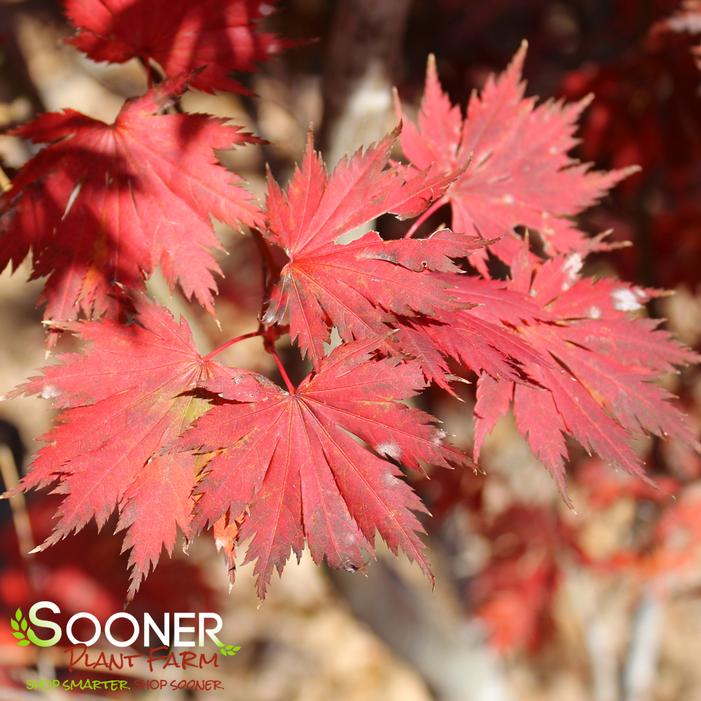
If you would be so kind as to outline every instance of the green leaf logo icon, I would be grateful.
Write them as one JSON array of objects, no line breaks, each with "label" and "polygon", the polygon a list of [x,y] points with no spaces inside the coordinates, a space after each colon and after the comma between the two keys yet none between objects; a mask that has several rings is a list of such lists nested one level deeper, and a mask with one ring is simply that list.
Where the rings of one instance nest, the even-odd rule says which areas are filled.
[{"label": "green leaf logo icon", "polygon": [[12,629],[13,635],[17,640],[17,645],[24,647],[30,645],[31,643],[28,636],[34,632],[32,630],[28,625],[27,621],[24,617],[22,611],[19,607],[15,613],[14,617],[10,621],[10,625]]},{"label": "green leaf logo icon", "polygon": [[235,656],[241,648],[241,646],[236,646],[228,644],[219,643],[218,648],[219,646],[219,651],[222,656]]}]

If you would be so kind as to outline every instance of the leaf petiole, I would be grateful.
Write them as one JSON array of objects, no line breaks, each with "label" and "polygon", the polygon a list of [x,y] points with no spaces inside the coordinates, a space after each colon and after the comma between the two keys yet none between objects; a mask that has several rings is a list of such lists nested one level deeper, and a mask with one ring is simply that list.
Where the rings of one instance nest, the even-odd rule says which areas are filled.
[{"label": "leaf petiole", "polygon": [[263,335],[263,331],[259,329],[259,330],[253,332],[249,332],[233,338],[223,344],[204,356],[203,355],[203,360],[209,360],[235,344],[241,341]]},{"label": "leaf petiole", "polygon": [[289,377],[279,356],[276,351],[272,342],[267,337],[264,346],[266,351],[273,356],[274,360],[281,375],[290,394],[296,394],[296,389]]}]

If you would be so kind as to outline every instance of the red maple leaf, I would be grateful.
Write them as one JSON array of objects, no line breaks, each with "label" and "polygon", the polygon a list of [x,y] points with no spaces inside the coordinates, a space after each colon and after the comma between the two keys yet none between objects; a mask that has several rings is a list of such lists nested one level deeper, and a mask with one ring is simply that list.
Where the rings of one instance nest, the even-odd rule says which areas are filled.
[{"label": "red maple leaf", "polygon": [[439,310],[429,319],[404,320],[396,338],[403,352],[418,360],[427,379],[452,393],[450,383],[455,377],[450,372],[448,359],[457,360],[463,367],[476,374],[484,373],[496,379],[521,380],[522,366],[527,363],[548,365],[547,360],[515,331],[514,327],[527,321],[534,321],[542,316],[542,312],[527,297],[509,290],[503,282],[476,278],[465,275],[437,274],[439,278],[450,284],[451,297],[461,308]]},{"label": "red maple leaf", "polygon": [[[452,105],[439,83],[434,60],[429,60],[424,97],[416,126],[408,120],[401,134],[402,149],[413,165],[422,171],[430,165],[463,171],[441,201],[452,205],[452,230],[495,240],[489,248],[508,264],[520,248],[513,227],[522,226],[540,232],[547,253],[556,253],[580,248],[586,239],[570,219],[593,204],[613,186],[636,169],[630,168],[609,172],[597,172],[571,158],[568,153],[575,144],[574,133],[577,120],[589,100],[571,104],[549,102],[536,106],[535,98],[524,98],[525,84],[522,80],[522,68],[526,52],[525,42],[504,73],[488,80],[481,94],[474,93],[467,106],[467,115],[464,121],[459,107]],[[471,261],[486,275],[486,252],[482,249],[471,256]]]},{"label": "red maple leaf", "polygon": [[642,477],[642,461],[629,444],[630,435],[645,432],[666,438],[671,437],[692,445],[699,445],[683,414],[669,401],[673,397],[655,382],[661,374],[699,359],[696,354],[671,340],[667,332],[657,328],[658,322],[630,317],[630,313],[640,308],[655,292],[612,280],[578,280],[581,258],[573,262],[572,256],[559,256],[536,266],[524,251],[515,261],[510,287],[541,306],[542,318],[518,325],[518,333],[538,354],[552,362],[548,365],[523,361],[521,366],[531,383],[505,381],[483,373],[479,378],[477,391],[475,456],[479,456],[482,440],[512,402],[517,425],[536,455],[549,470],[564,493],[564,464],[568,453],[564,437],[571,435],[589,451],[596,452],[604,461]]},{"label": "red maple leaf", "polygon": [[[66,0],[66,9],[80,30],[73,42],[95,59],[121,62],[137,57],[150,68],[157,63],[167,80],[123,108],[113,125],[71,111],[41,117],[17,133],[48,146],[31,160],[0,200],[0,266],[19,263],[31,252],[34,277],[46,276],[47,317],[58,321],[125,310],[118,297],[138,293],[158,265],[168,280],[211,311],[217,242],[209,218],[258,226],[268,242],[261,247],[271,290],[262,326],[201,357],[184,322],[177,324],[166,310],[137,302],[137,322],[94,321],[56,324],[92,344],[84,354],[67,354],[17,391],[53,398],[61,411],[21,488],[54,488],[62,497],[55,528],[41,549],[94,521],[101,529],[112,515],[129,551],[131,597],[165,550],[171,553],[178,531],[188,537],[210,526],[233,574],[235,547],[245,540],[263,598],[273,572],[307,544],[315,561],[349,569],[364,567],[378,531],[393,552],[403,551],[430,575],[416,513],[425,509],[400,470],[467,463],[460,451],[445,445],[432,417],[402,403],[432,381],[450,390],[451,362],[477,374],[475,457],[488,430],[513,403],[517,426],[563,490],[567,435],[634,475],[642,475],[641,461],[628,442],[632,433],[646,432],[696,445],[693,434],[656,380],[660,374],[698,358],[649,320],[629,317],[657,292],[610,280],[580,280],[584,255],[606,246],[580,232],[571,220],[632,170],[597,173],[569,158],[576,122],[586,103],[535,105],[521,79],[524,47],[506,71],[469,100],[466,119],[442,91],[431,62],[418,127],[408,125],[401,138],[410,167],[389,161],[399,130],[343,161],[329,175],[310,138],[303,161],[284,190],[270,177],[264,220],[236,179],[216,161],[215,150],[255,139],[218,120],[202,115],[164,113],[189,84],[206,90],[241,89],[228,72],[248,68],[282,43],[252,26],[267,6],[259,1]],[[261,335],[287,383],[287,392],[258,374],[226,368],[211,359],[235,341]],[[291,337],[312,360],[313,370],[295,389],[273,347],[286,322]],[[420,218],[401,241],[386,241],[373,231],[352,239],[360,226],[384,214]],[[554,575],[547,556],[526,582],[534,608],[545,608]],[[410,236],[436,208],[448,202],[453,210],[453,227],[417,241]],[[539,231],[548,259],[542,262],[514,232],[520,226]],[[504,282],[488,279],[487,249],[509,264],[512,277]],[[485,279],[467,277],[457,260],[468,257]],[[323,346],[336,328],[343,344],[326,357]],[[288,260],[278,269],[267,243],[281,248]],[[515,575],[508,566],[493,579],[493,590]],[[506,619],[519,593],[506,585]],[[533,626],[526,617],[518,635],[527,639]]]},{"label": "red maple leaf", "polygon": [[395,554],[400,548],[429,575],[430,571],[418,533],[424,531],[412,511],[426,511],[418,498],[402,478],[395,461],[416,470],[424,463],[443,466],[465,462],[463,454],[442,444],[444,433],[434,426],[432,417],[399,402],[423,389],[424,383],[418,366],[389,359],[373,360],[369,357],[377,344],[376,340],[343,345],[322,361],[319,372],[308,376],[293,393],[270,384],[263,398],[252,402],[230,402],[213,407],[181,440],[186,447],[217,451],[195,492],[199,494],[193,528],[214,525],[227,514],[230,522],[244,518],[236,539],[250,541],[245,561],[255,561],[259,595],[263,598],[274,567],[281,571],[292,550],[299,557],[306,541],[316,563],[325,557],[330,566],[357,569],[364,566],[377,530]]},{"label": "red maple leaf", "polygon": [[476,529],[493,547],[484,566],[470,581],[470,595],[474,601],[477,615],[484,622],[490,637],[490,643],[500,651],[519,649],[537,650],[554,630],[553,602],[564,575],[563,561],[583,566],[587,564],[586,557],[577,542],[577,532],[550,509],[515,502],[495,516],[477,513]]},{"label": "red maple leaf", "polygon": [[131,548],[132,583],[130,597],[159,558],[163,547],[171,553],[178,528],[188,534],[192,508],[191,494],[202,461],[190,454],[168,449],[187,426],[209,406],[194,391],[206,385],[215,388],[236,379],[236,396],[252,399],[260,397],[258,377],[242,371],[229,370],[198,354],[185,321],[178,324],[164,308],[146,304],[139,306],[139,322],[128,326],[109,321],[75,322],[65,327],[92,345],[86,353],[59,355],[57,364],[51,366],[12,393],[39,394],[62,408],[55,427],[40,439],[46,444],[38,453],[22,483],[23,489],[43,488],[59,480],[55,492],[65,496],[56,512],[57,524],[42,548],[82,529],[93,518],[101,529],[116,508],[120,514],[118,529],[126,529],[125,548]]},{"label": "red maple leaf", "polygon": [[184,72],[202,69],[193,79],[193,87],[210,92],[216,90],[247,92],[230,74],[236,71],[251,72],[260,63],[290,44],[273,34],[256,30],[257,21],[272,11],[275,0],[122,0],[64,0],[66,14],[79,31],[70,42],[94,60],[122,63],[134,58],[157,62],[165,75],[172,78]]},{"label": "red maple leaf", "polygon": [[301,167],[296,170],[285,192],[270,178],[267,198],[266,233],[269,240],[283,248],[289,259],[282,270],[264,318],[268,325],[289,319],[290,333],[318,368],[323,356],[323,342],[328,340],[330,327],[335,326],[344,341],[386,334],[388,328],[385,324],[397,316],[428,315],[461,307],[447,294],[454,280],[431,275],[431,271],[457,272],[459,268],[450,259],[465,256],[484,244],[476,239],[442,231],[422,240],[383,241],[377,233],[371,232],[350,243],[338,245],[339,238],[387,211],[402,217],[415,217],[440,195],[455,176],[432,170],[420,173],[410,173],[394,165],[388,166],[390,152],[397,135],[396,131],[366,150],[342,161],[329,177],[310,139]]},{"label": "red maple leaf", "polygon": [[44,115],[17,130],[18,134],[38,143],[49,144],[24,166],[0,201],[0,269],[11,263],[16,267],[31,251],[33,255],[33,277],[49,276],[43,294],[47,304],[45,318],[61,321],[75,318],[79,312],[98,315],[113,309],[120,285],[131,291],[142,289],[144,280],[159,264],[171,286],[177,282],[188,298],[195,297],[207,310],[212,310],[215,273],[220,272],[211,250],[221,247],[211,227],[210,215],[234,226],[256,222],[257,212],[239,178],[217,163],[213,149],[225,149],[254,139],[221,120],[202,115],[161,114],[171,99],[187,88],[188,78],[184,77],[162,84],[139,99],[127,101],[113,124],[106,124],[72,110]]}]

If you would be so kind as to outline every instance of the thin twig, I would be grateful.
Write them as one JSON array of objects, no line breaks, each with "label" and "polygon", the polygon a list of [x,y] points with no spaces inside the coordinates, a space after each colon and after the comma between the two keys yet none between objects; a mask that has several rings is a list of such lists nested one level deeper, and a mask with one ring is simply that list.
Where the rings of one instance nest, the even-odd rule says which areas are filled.
[{"label": "thin twig", "polygon": [[0,473],[7,490],[10,494],[9,499],[14,526],[17,536],[21,556],[26,563],[30,558],[29,553],[35,546],[31,529],[31,525],[26,506],[26,501],[23,493],[18,491],[19,477],[15,461],[12,453],[6,445],[0,445]]},{"label": "thin twig", "polygon": [[[32,594],[36,595],[40,592],[37,584],[38,578],[35,565],[30,553],[34,549],[35,544],[25,498],[23,493],[17,489],[20,481],[17,466],[12,453],[8,446],[0,444],[0,473],[8,493],[14,527],[17,537],[19,550]],[[55,668],[44,650],[38,649],[36,658],[37,668],[41,676],[52,679],[55,675]]]}]

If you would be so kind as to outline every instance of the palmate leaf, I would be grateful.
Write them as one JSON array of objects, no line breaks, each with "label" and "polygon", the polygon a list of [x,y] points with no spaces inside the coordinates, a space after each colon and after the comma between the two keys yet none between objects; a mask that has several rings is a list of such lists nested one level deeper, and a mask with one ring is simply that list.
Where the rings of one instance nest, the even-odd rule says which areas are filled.
[{"label": "palmate leaf", "polygon": [[[506,70],[500,76],[490,76],[480,94],[472,93],[464,121],[459,106],[453,106],[440,85],[434,61],[429,61],[424,94],[417,126],[407,119],[401,135],[402,149],[409,160],[419,170],[440,165],[447,169],[463,168],[463,172],[449,188],[446,197],[452,208],[452,230],[494,241],[489,249],[509,264],[519,248],[513,228],[522,226],[539,232],[549,254],[580,249],[586,242],[586,236],[579,231],[570,218],[593,204],[635,168],[606,172],[595,171],[571,158],[568,153],[576,143],[574,135],[577,120],[589,101],[571,104],[548,102],[536,106],[535,98],[526,98],[522,72],[526,51],[525,42]],[[486,251],[479,250],[469,259],[486,275]]]},{"label": "palmate leaf", "polygon": [[364,223],[390,211],[400,217],[415,217],[444,192],[457,173],[430,169],[421,173],[410,173],[389,163],[390,151],[398,135],[396,131],[379,142],[341,162],[329,176],[310,139],[300,168],[296,170],[286,190],[282,191],[274,180],[269,179],[266,209],[266,234],[269,240],[281,247],[289,258],[272,293],[264,321],[269,324],[289,321],[291,336],[318,369],[323,357],[323,343],[328,340],[331,326],[335,326],[344,341],[379,336],[389,331],[387,324],[399,315],[428,315],[459,308],[461,304],[451,301],[449,291],[454,282],[431,275],[431,271],[458,272],[452,259],[466,256],[484,245],[480,240],[443,230],[424,240],[383,241],[376,232],[371,232],[351,243],[340,245],[338,239]]},{"label": "palmate leaf", "polygon": [[565,464],[568,454],[565,438],[572,435],[587,451],[596,453],[606,462],[640,477],[644,476],[642,460],[629,445],[634,434],[647,433],[664,438],[670,437],[698,448],[699,444],[685,417],[671,402],[673,397],[656,382],[660,375],[681,366],[700,361],[698,355],[674,341],[653,320],[632,317],[631,313],[657,293],[611,279],[591,280],[579,279],[568,256],[557,256],[542,264],[535,264],[524,249],[516,259],[510,287],[541,307],[539,317],[518,325],[517,332],[541,357],[550,359],[549,365],[522,359],[521,368],[531,382],[514,382],[482,373],[479,377],[475,410],[476,423],[475,458],[479,456],[483,439],[512,403],[518,429],[527,439],[534,453],[548,468],[561,490],[565,492]]},{"label": "palmate leaf", "polygon": [[186,447],[217,451],[195,492],[199,493],[193,527],[211,525],[228,513],[230,520],[244,517],[238,536],[241,542],[251,538],[245,561],[255,561],[259,596],[264,597],[273,568],[280,572],[292,551],[299,557],[306,542],[316,563],[325,558],[329,565],[353,570],[362,568],[371,552],[377,531],[395,554],[400,548],[429,575],[430,569],[419,535],[423,530],[413,512],[426,510],[392,461],[416,470],[426,463],[445,467],[467,461],[458,450],[443,445],[443,433],[433,425],[431,417],[399,402],[417,393],[425,384],[416,364],[370,359],[378,341],[345,344],[324,359],[318,372],[307,377],[292,394],[272,385],[261,401],[225,403],[214,407],[180,441]]},{"label": "palmate leaf", "polygon": [[0,269],[18,265],[31,251],[33,259],[33,277],[48,276],[42,297],[46,302],[45,318],[59,322],[76,318],[80,312],[97,316],[113,310],[122,288],[130,292],[144,288],[144,280],[159,265],[171,287],[177,283],[185,294],[211,311],[216,287],[214,275],[221,272],[211,252],[221,247],[212,228],[210,216],[234,226],[256,223],[258,214],[239,178],[218,163],[213,149],[226,149],[255,140],[222,120],[195,114],[162,114],[167,106],[187,88],[190,76],[185,75],[159,85],[141,97],[126,102],[113,124],[105,124],[73,110],[44,114],[15,132],[33,142],[49,144],[20,170],[9,191],[0,196]]},{"label": "palmate leaf", "polygon": [[171,553],[178,528],[188,534],[192,508],[191,493],[201,464],[192,456],[168,448],[208,404],[197,396],[198,388],[236,382],[236,396],[251,399],[262,397],[259,377],[243,371],[230,370],[197,354],[186,322],[177,323],[166,309],[143,303],[139,308],[139,322],[127,327],[111,321],[75,322],[66,327],[91,345],[85,353],[59,355],[57,364],[45,368],[44,373],[15,390],[15,394],[38,394],[52,398],[61,410],[55,427],[41,438],[46,444],[38,453],[22,483],[22,489],[41,488],[58,482],[55,492],[65,495],[57,512],[55,529],[41,549],[83,528],[92,518],[101,528],[116,509],[121,513],[118,528],[126,531],[125,548],[131,548],[132,593],[165,549]]},{"label": "palmate leaf", "polygon": [[[116,509],[120,515],[117,528],[125,530],[124,549],[129,549],[132,574],[131,596],[165,550],[171,553],[178,528],[189,537],[228,514],[230,523],[244,516],[237,541],[253,536],[247,559],[256,559],[259,595],[264,596],[273,566],[281,570],[291,548],[299,554],[306,540],[316,561],[326,558],[333,567],[361,568],[371,551],[376,530],[395,552],[400,548],[430,571],[418,533],[423,530],[412,512],[424,509],[391,460],[417,470],[424,464],[444,466],[466,462],[464,454],[443,444],[443,433],[433,425],[431,417],[399,402],[425,386],[417,365],[370,358],[379,340],[341,346],[292,395],[255,373],[226,368],[197,354],[185,322],[177,324],[165,309],[144,304],[139,310],[138,324],[123,326],[110,321],[76,322],[66,327],[91,345],[84,353],[59,356],[57,363],[15,391],[52,397],[62,411],[22,483],[22,489],[39,488],[58,482],[55,492],[64,495],[53,532],[41,549],[82,528],[93,518],[100,528]],[[210,411],[202,393],[206,390],[221,397]],[[349,434],[359,437],[368,447],[358,444]],[[190,423],[204,413],[191,430]]]},{"label": "palmate leaf", "polygon": [[[596,249],[567,219],[594,201],[626,173],[594,173],[568,159],[574,125],[582,106],[540,105],[523,97],[520,52],[508,70],[469,102],[467,120],[446,100],[431,66],[418,130],[411,127],[401,137],[411,168],[389,160],[398,132],[342,161],[330,175],[309,139],[303,161],[284,190],[270,177],[264,215],[260,215],[233,177],[217,164],[212,150],[251,139],[217,120],[198,115],[163,114],[166,103],[186,88],[187,78],[174,78],[126,105],[112,126],[71,112],[39,118],[22,133],[48,146],[24,167],[2,201],[1,262],[17,264],[31,251],[36,276],[47,275],[47,315],[54,320],[114,311],[113,292],[141,290],[145,278],[160,264],[169,280],[211,310],[215,266],[209,250],[217,245],[208,217],[259,225],[267,242],[288,256],[281,270],[271,269],[272,289],[260,330],[268,350],[284,323],[313,368],[298,387],[284,390],[258,374],[223,366],[197,352],[188,326],[159,307],[137,301],[136,320],[124,325],[110,319],[61,324],[89,345],[82,353],[66,354],[16,391],[52,398],[61,413],[21,485],[23,489],[54,487],[63,498],[45,547],[95,521],[101,528],[116,511],[131,569],[130,597],[180,532],[189,538],[211,527],[233,573],[236,546],[247,541],[260,597],[265,596],[274,568],[281,572],[290,555],[308,547],[314,560],[354,571],[373,555],[377,532],[394,552],[403,551],[430,574],[417,514],[426,510],[400,471],[467,464],[466,456],[446,444],[432,417],[404,403],[431,382],[450,390],[455,366],[478,375],[474,457],[495,421],[513,405],[517,425],[564,492],[568,436],[629,472],[642,476],[642,464],[627,442],[636,430],[694,443],[694,435],[655,380],[663,372],[698,359],[650,321],[629,316],[656,293],[612,280],[583,280],[579,274],[585,252]],[[402,218],[417,217],[445,198],[452,202],[454,231],[440,230],[426,238],[385,241],[374,231],[347,242],[354,229],[388,212]],[[511,231],[518,224],[541,231],[549,259],[538,260]],[[102,54],[104,14],[96,10],[77,38]],[[511,265],[509,281],[487,279],[487,248]],[[168,73],[167,59],[144,51],[136,34],[110,60],[137,55],[158,60]],[[343,343],[328,355],[324,345],[335,327]],[[469,258],[483,278],[463,274],[460,259]],[[217,74],[203,70],[203,89],[216,89]],[[214,6],[206,2],[197,9],[204,17]],[[224,645],[222,655],[235,654],[235,646]],[[21,633],[20,611],[12,629]]]},{"label": "palmate leaf", "polygon": [[134,58],[156,61],[166,76],[174,77],[184,72],[201,69],[193,80],[193,87],[210,92],[221,90],[239,92],[248,92],[231,76],[233,72],[252,71],[261,63],[290,44],[271,33],[257,30],[256,23],[272,11],[275,0],[149,0],[64,0],[66,14],[78,31],[71,43],[95,60],[122,63]]}]

